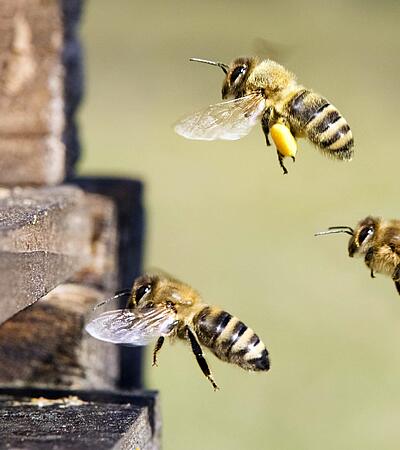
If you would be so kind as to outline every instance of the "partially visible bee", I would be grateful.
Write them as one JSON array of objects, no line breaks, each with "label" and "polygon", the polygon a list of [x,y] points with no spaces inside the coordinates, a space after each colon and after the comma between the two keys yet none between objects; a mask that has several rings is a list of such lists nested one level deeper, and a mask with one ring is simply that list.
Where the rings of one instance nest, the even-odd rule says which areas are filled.
[{"label": "partially visible bee", "polygon": [[386,274],[391,277],[395,284],[397,290],[400,295],[400,220],[384,220],[384,218],[368,216],[357,224],[356,229],[346,226],[339,226],[329,227],[327,231],[320,232],[315,235],[323,235],[337,233],[345,233],[351,236],[348,245],[349,257],[362,256],[374,279],[374,272]]},{"label": "partially visible bee", "polygon": [[297,139],[306,137],[326,155],[341,160],[351,160],[353,153],[352,148],[354,144],[352,133],[346,121],[330,102],[318,94],[298,84],[294,75],[277,63],[269,59],[261,61],[258,57],[241,57],[234,60],[229,66],[223,63],[193,58],[191,60],[220,67],[226,75],[222,88],[222,98],[231,100],[212,105],[183,119],[174,127],[177,133],[189,139],[202,140],[237,140],[248,134],[253,126],[260,121],[265,135],[267,145],[271,145],[268,136],[270,132],[276,147],[279,163],[286,175],[287,171],[283,163],[283,157],[290,156],[294,161],[297,149]]},{"label": "partially visible bee", "polygon": [[157,355],[163,344],[166,336],[172,339],[178,338],[188,342],[204,375],[208,378],[215,390],[219,389],[204,357],[201,345],[207,347],[221,360],[235,364],[248,371],[268,371],[270,364],[266,347],[256,334],[241,321],[227,312],[204,303],[197,292],[187,285],[167,276],[146,274],[136,279],[132,288],[127,308],[105,312],[91,320],[86,326],[86,331],[94,337],[101,340],[114,343],[138,346],[146,345],[157,338],[153,353],[153,365],[157,365]]}]

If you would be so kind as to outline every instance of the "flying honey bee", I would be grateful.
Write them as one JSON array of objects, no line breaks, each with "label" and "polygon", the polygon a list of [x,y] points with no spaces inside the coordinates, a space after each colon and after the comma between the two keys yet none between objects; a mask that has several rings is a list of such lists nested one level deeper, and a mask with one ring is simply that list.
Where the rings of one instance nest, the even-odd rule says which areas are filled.
[{"label": "flying honey bee", "polygon": [[157,364],[157,356],[167,336],[172,340],[176,338],[188,341],[202,371],[216,391],[218,389],[204,356],[201,346],[209,348],[220,360],[235,364],[248,371],[269,371],[270,364],[266,347],[256,334],[241,321],[227,312],[204,303],[197,292],[187,285],[165,275],[146,274],[136,279],[131,290],[127,308],[105,312],[96,317],[86,325],[86,331],[95,338],[114,343],[138,346],[146,345],[157,339],[153,352],[153,366]]},{"label": "flying honey bee", "polygon": [[339,160],[352,160],[354,140],[349,125],[336,108],[327,100],[318,94],[298,84],[295,76],[279,64],[269,59],[261,61],[258,57],[241,57],[234,60],[229,66],[223,63],[194,58],[190,60],[220,67],[226,75],[222,88],[222,98],[230,100],[210,106],[187,117],[176,124],[175,131],[180,135],[189,139],[200,140],[237,140],[248,134],[255,124],[261,121],[262,128],[266,139],[266,144],[270,146],[269,133],[276,147],[279,163],[285,175],[287,171],[283,163],[284,157],[291,157],[294,161],[297,150],[297,139],[306,137],[326,155]]},{"label": "flying honey bee", "polygon": [[368,216],[357,224],[356,229],[346,226],[339,226],[329,227],[327,231],[320,232],[315,235],[323,235],[337,233],[345,233],[351,236],[348,245],[349,257],[358,256],[364,257],[365,263],[370,270],[371,277],[374,278],[374,273],[382,273],[391,277],[395,284],[397,290],[400,295],[400,220],[385,220],[379,217]]}]

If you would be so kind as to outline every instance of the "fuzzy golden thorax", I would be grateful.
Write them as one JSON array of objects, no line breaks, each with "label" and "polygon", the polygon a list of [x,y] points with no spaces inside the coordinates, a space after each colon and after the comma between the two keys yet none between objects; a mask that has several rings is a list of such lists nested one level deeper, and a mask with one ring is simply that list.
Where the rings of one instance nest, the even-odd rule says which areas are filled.
[{"label": "fuzzy golden thorax", "polygon": [[194,289],[187,285],[172,278],[157,274],[146,274],[136,279],[132,289],[132,301],[133,305],[142,307],[150,305],[164,305],[168,304],[176,308],[180,308],[189,307],[201,302],[200,296]]},{"label": "fuzzy golden thorax", "polygon": [[279,64],[271,60],[266,60],[262,61],[257,57],[241,57],[234,60],[230,65],[222,87],[222,98],[238,98],[256,92],[262,92],[265,97],[276,100],[287,96],[287,89],[293,89],[296,84],[295,76]]},{"label": "fuzzy golden thorax", "polygon": [[293,90],[298,90],[295,75],[290,72],[279,64],[271,60],[265,60],[260,62],[248,76],[246,87],[248,93],[259,90],[262,90],[265,97],[271,100],[278,101],[287,98]]},{"label": "fuzzy golden thorax", "polygon": [[191,324],[195,315],[205,306],[199,294],[192,288],[188,285],[176,280],[171,277],[157,274],[147,274],[136,279],[132,291],[132,303],[133,307],[137,307],[144,308],[158,306],[170,308],[176,313],[178,323],[171,332],[170,337],[174,339],[177,335],[182,338],[185,336],[185,327]]}]

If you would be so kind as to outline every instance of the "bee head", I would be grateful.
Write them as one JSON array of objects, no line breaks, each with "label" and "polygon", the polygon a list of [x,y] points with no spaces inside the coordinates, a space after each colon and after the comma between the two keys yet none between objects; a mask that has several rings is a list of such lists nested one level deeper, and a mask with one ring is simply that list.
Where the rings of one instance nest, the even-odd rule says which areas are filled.
[{"label": "bee head", "polygon": [[381,219],[379,218],[369,216],[359,222],[349,242],[348,247],[349,256],[352,257],[355,255],[361,255],[366,253],[372,244],[372,239],[380,223]]},{"label": "bee head", "polygon": [[132,301],[135,306],[142,305],[148,301],[150,295],[154,288],[156,282],[156,278],[151,275],[145,274],[136,279],[133,286],[132,291]]},{"label": "bee head", "polygon": [[251,71],[259,62],[257,58],[241,57],[234,60],[229,66],[223,63],[195,58],[190,58],[190,61],[199,62],[220,67],[226,75],[222,89],[222,99],[233,98],[238,98],[243,96],[245,92],[245,87],[246,81]]},{"label": "bee head", "polygon": [[246,81],[251,70],[255,66],[256,62],[255,58],[241,57],[236,59],[231,63],[227,72],[226,77],[223,83],[222,90],[222,99],[233,98],[238,98],[244,95]]}]

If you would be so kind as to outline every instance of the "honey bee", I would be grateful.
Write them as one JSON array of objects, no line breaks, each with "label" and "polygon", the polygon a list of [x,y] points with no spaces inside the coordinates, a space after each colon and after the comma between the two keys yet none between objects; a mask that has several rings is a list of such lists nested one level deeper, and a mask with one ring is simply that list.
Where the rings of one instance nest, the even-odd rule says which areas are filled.
[{"label": "honey bee", "polygon": [[187,117],[176,124],[175,131],[180,135],[189,139],[202,140],[237,140],[248,134],[254,125],[261,121],[262,129],[265,135],[267,145],[270,146],[269,133],[276,146],[279,163],[285,175],[287,171],[282,160],[287,156],[295,160],[298,138],[307,138],[326,155],[339,160],[352,160],[354,140],[349,125],[336,108],[327,100],[318,94],[298,84],[295,75],[279,64],[269,59],[261,61],[258,57],[241,57],[234,60],[229,66],[223,63],[194,58],[190,60],[220,67],[225,74],[222,90],[222,98],[230,100],[210,106]]},{"label": "honey bee", "polygon": [[221,360],[234,364],[248,371],[269,371],[270,364],[266,347],[256,334],[240,320],[227,312],[204,303],[197,292],[185,284],[165,275],[146,274],[136,279],[131,290],[127,308],[104,312],[91,320],[86,326],[86,331],[95,338],[108,342],[137,346],[144,346],[157,339],[153,352],[153,366],[157,365],[157,356],[167,336],[172,340],[177,338],[188,342],[203,373],[211,383],[215,390],[218,389],[204,356],[201,345],[208,348]]},{"label": "honey bee", "polygon": [[339,226],[329,227],[327,231],[317,233],[316,235],[323,235],[337,233],[345,233],[351,236],[348,245],[348,252],[350,257],[357,256],[364,257],[365,263],[370,270],[371,277],[374,278],[374,273],[382,273],[391,277],[399,294],[400,294],[400,220],[384,220],[383,218],[368,216],[357,224],[356,229],[346,226]]}]

